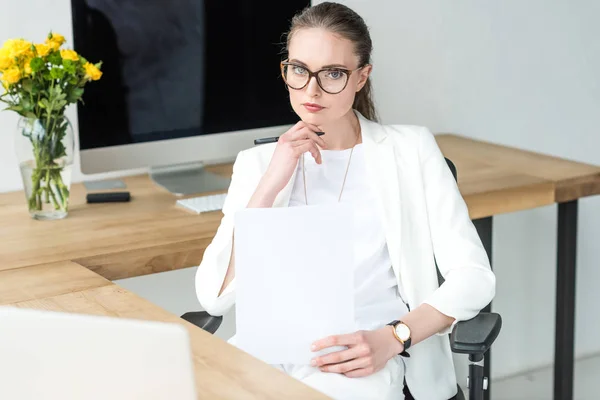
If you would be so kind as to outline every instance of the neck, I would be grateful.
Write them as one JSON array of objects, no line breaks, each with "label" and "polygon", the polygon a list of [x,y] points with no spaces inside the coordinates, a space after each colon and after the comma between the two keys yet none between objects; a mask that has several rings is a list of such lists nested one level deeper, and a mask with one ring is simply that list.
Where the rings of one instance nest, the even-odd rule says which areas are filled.
[{"label": "neck", "polygon": [[357,144],[361,142],[360,122],[353,110],[349,110],[349,112],[340,118],[325,125],[319,125],[319,127],[325,134],[323,138],[327,145],[329,150],[342,150],[354,147]]}]

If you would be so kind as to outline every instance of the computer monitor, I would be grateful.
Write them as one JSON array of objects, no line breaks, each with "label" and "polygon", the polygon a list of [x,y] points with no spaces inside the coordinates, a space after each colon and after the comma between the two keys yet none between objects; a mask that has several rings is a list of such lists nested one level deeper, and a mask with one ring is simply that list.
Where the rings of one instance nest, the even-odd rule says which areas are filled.
[{"label": "computer monitor", "polygon": [[154,181],[176,194],[189,194],[226,189],[230,180],[205,172],[202,165],[232,161],[239,151],[253,146],[254,139],[267,136],[278,136],[298,120],[291,107],[279,68],[285,33],[294,14],[311,4],[306,0],[289,0],[277,2],[237,0],[71,0],[75,50],[93,62],[102,61],[103,78],[86,86],[82,104],[78,104],[78,118],[81,168],[84,174],[143,168],[148,168]]}]

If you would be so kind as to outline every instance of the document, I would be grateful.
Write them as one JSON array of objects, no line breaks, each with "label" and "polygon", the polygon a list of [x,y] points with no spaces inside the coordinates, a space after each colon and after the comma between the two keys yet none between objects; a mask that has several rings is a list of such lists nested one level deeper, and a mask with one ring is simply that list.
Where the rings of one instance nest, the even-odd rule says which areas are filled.
[{"label": "document", "polygon": [[314,356],[344,349],[339,347],[314,353],[309,349],[313,342],[331,335],[351,333],[357,330],[354,318],[354,265],[353,246],[354,226],[352,209],[346,205],[335,205],[279,208],[259,208],[242,210],[235,215],[234,243],[236,276],[236,319],[237,325],[236,346],[269,364],[308,364]]}]

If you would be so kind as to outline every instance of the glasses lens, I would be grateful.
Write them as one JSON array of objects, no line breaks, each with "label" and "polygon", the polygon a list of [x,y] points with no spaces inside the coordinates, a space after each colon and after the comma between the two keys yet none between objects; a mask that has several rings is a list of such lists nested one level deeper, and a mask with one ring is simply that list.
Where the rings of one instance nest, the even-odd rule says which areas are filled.
[{"label": "glasses lens", "polygon": [[283,65],[283,76],[285,81],[288,86],[294,89],[299,89],[303,88],[306,84],[309,78],[309,74],[307,69],[303,67],[295,65]]},{"label": "glasses lens", "polygon": [[344,71],[335,69],[326,70],[320,71],[318,75],[321,86],[323,90],[329,93],[334,94],[341,92],[345,88],[348,78],[348,74]]}]

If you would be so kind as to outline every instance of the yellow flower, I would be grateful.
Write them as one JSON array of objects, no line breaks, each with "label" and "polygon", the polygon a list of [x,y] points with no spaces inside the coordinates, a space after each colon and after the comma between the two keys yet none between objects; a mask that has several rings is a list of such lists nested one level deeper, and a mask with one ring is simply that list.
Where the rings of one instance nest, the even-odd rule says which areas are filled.
[{"label": "yellow flower", "polygon": [[24,71],[24,75],[26,76],[30,76],[32,74],[32,70],[30,65],[31,59],[26,59],[23,66]]},{"label": "yellow flower", "polygon": [[102,72],[94,65],[89,62],[87,62],[84,66],[85,72],[87,77],[92,80],[95,81],[100,79],[102,75]]},{"label": "yellow flower", "polygon": [[31,42],[26,41],[23,39],[10,39],[5,42],[3,46],[3,50],[7,51],[9,57],[13,59],[18,57],[27,56],[32,56],[32,52],[31,47],[32,46]]},{"label": "yellow flower", "polygon": [[58,49],[65,41],[65,37],[59,34],[51,32],[45,42],[48,45],[55,50],[59,50]]},{"label": "yellow flower", "polygon": [[60,53],[62,58],[66,60],[76,61],[79,60],[79,56],[78,55],[75,51],[71,50],[61,50]]},{"label": "yellow flower", "polygon": [[47,56],[51,51],[52,49],[52,47],[47,44],[36,44],[35,46],[38,56],[43,57]]},{"label": "yellow flower", "polygon": [[8,83],[11,84],[18,83],[21,78],[21,71],[16,67],[11,67],[11,68],[3,72],[2,79]]},{"label": "yellow flower", "polygon": [[8,49],[2,48],[0,48],[0,71],[6,70],[14,65],[14,59],[9,56],[9,52]]}]

